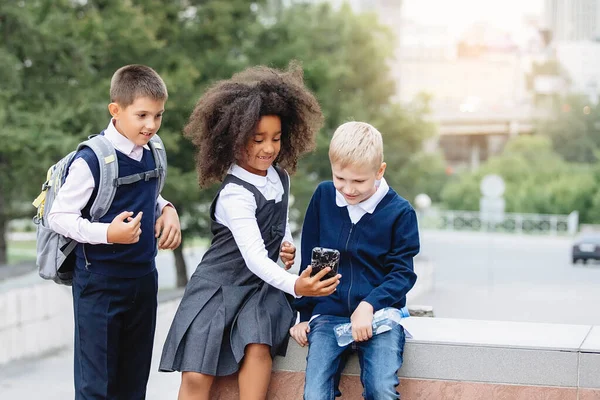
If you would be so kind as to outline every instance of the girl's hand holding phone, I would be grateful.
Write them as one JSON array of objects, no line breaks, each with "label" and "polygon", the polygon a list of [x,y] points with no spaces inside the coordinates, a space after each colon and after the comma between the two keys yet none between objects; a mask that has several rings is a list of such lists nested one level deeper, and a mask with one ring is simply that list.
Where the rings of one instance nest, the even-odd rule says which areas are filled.
[{"label": "girl's hand holding phone", "polygon": [[317,297],[329,295],[335,291],[342,274],[338,274],[333,277],[320,281],[331,269],[330,267],[323,268],[318,273],[311,277],[312,267],[308,266],[300,275],[296,280],[294,287],[294,290],[297,296],[306,296]]}]

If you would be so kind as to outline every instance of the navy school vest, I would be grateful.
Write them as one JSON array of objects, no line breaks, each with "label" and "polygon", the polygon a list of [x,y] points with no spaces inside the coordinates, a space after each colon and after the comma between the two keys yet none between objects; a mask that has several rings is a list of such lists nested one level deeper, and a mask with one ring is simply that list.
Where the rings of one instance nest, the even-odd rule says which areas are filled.
[{"label": "navy school vest", "polygon": [[[142,276],[154,270],[154,259],[157,253],[157,243],[154,232],[154,224],[158,217],[157,212],[156,201],[158,194],[158,179],[154,177],[147,180],[141,180],[134,183],[118,186],[113,202],[107,212],[98,222],[111,223],[115,217],[124,211],[132,211],[134,217],[141,211],[143,215],[141,222],[142,233],[138,242],[131,244],[79,244],[76,249],[77,261],[77,268],[86,268],[92,272],[119,277],[133,278]],[[116,150],[120,178],[131,175],[151,171],[155,168],[155,162],[151,150],[143,149],[143,158],[139,162]],[[92,149],[84,148],[74,157],[84,159],[91,170],[95,183],[95,187],[89,202],[82,211],[82,218],[90,219],[90,207],[97,193],[100,172],[98,160]]]}]

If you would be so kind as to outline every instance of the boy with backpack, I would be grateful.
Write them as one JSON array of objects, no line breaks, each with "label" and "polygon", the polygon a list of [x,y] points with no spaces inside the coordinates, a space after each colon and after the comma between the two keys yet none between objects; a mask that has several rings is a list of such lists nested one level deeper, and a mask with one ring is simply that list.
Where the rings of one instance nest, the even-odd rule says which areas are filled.
[{"label": "boy with backpack", "polygon": [[[160,140],[156,134],[160,127],[168,92],[163,80],[153,69],[142,65],[127,65],[116,71],[111,79],[109,111],[112,117],[108,127],[99,135],[80,145],[65,168],[66,179],[48,206],[47,223],[50,230],[73,240],[75,263],[72,274],[75,328],[74,357],[75,399],[144,399],[151,361],[157,309],[157,271],[155,265],[157,246],[161,249],[175,249],[181,242],[179,218],[175,208],[160,196],[166,169],[166,157]],[[108,146],[112,154],[99,158],[96,146]],[[103,207],[97,204],[101,199],[108,204]]]}]

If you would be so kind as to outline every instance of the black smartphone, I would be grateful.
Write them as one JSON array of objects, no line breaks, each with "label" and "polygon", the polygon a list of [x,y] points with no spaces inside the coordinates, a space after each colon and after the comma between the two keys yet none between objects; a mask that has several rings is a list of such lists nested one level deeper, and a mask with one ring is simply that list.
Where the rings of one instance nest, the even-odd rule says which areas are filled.
[{"label": "black smartphone", "polygon": [[337,275],[338,271],[340,255],[339,250],[320,247],[316,247],[312,249],[312,256],[311,265],[312,267],[311,276],[315,275],[324,268],[331,267],[331,270],[320,279],[322,281],[333,277]]}]

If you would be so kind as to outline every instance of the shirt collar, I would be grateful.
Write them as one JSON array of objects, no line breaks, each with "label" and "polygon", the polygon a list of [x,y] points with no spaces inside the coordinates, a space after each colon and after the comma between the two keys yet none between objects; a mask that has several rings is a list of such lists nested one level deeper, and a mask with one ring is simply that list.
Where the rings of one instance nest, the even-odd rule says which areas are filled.
[{"label": "shirt collar", "polygon": [[254,174],[235,164],[229,168],[229,173],[257,187],[262,187],[266,186],[268,182],[275,183],[279,182],[279,177],[274,167],[270,166],[267,171],[267,176],[262,176]]},{"label": "shirt collar", "polygon": [[339,191],[336,190],[336,205],[339,207],[355,206],[360,208],[366,212],[372,214],[377,206],[380,202],[385,196],[389,190],[389,186],[383,176],[380,181],[377,189],[375,193],[370,197],[362,202],[355,205],[350,205]]},{"label": "shirt collar", "polygon": [[140,149],[140,146],[137,146],[126,137],[120,133],[119,133],[114,124],[114,120],[112,118],[104,132],[105,137],[112,143],[117,150],[126,155],[130,155],[135,149]]}]

